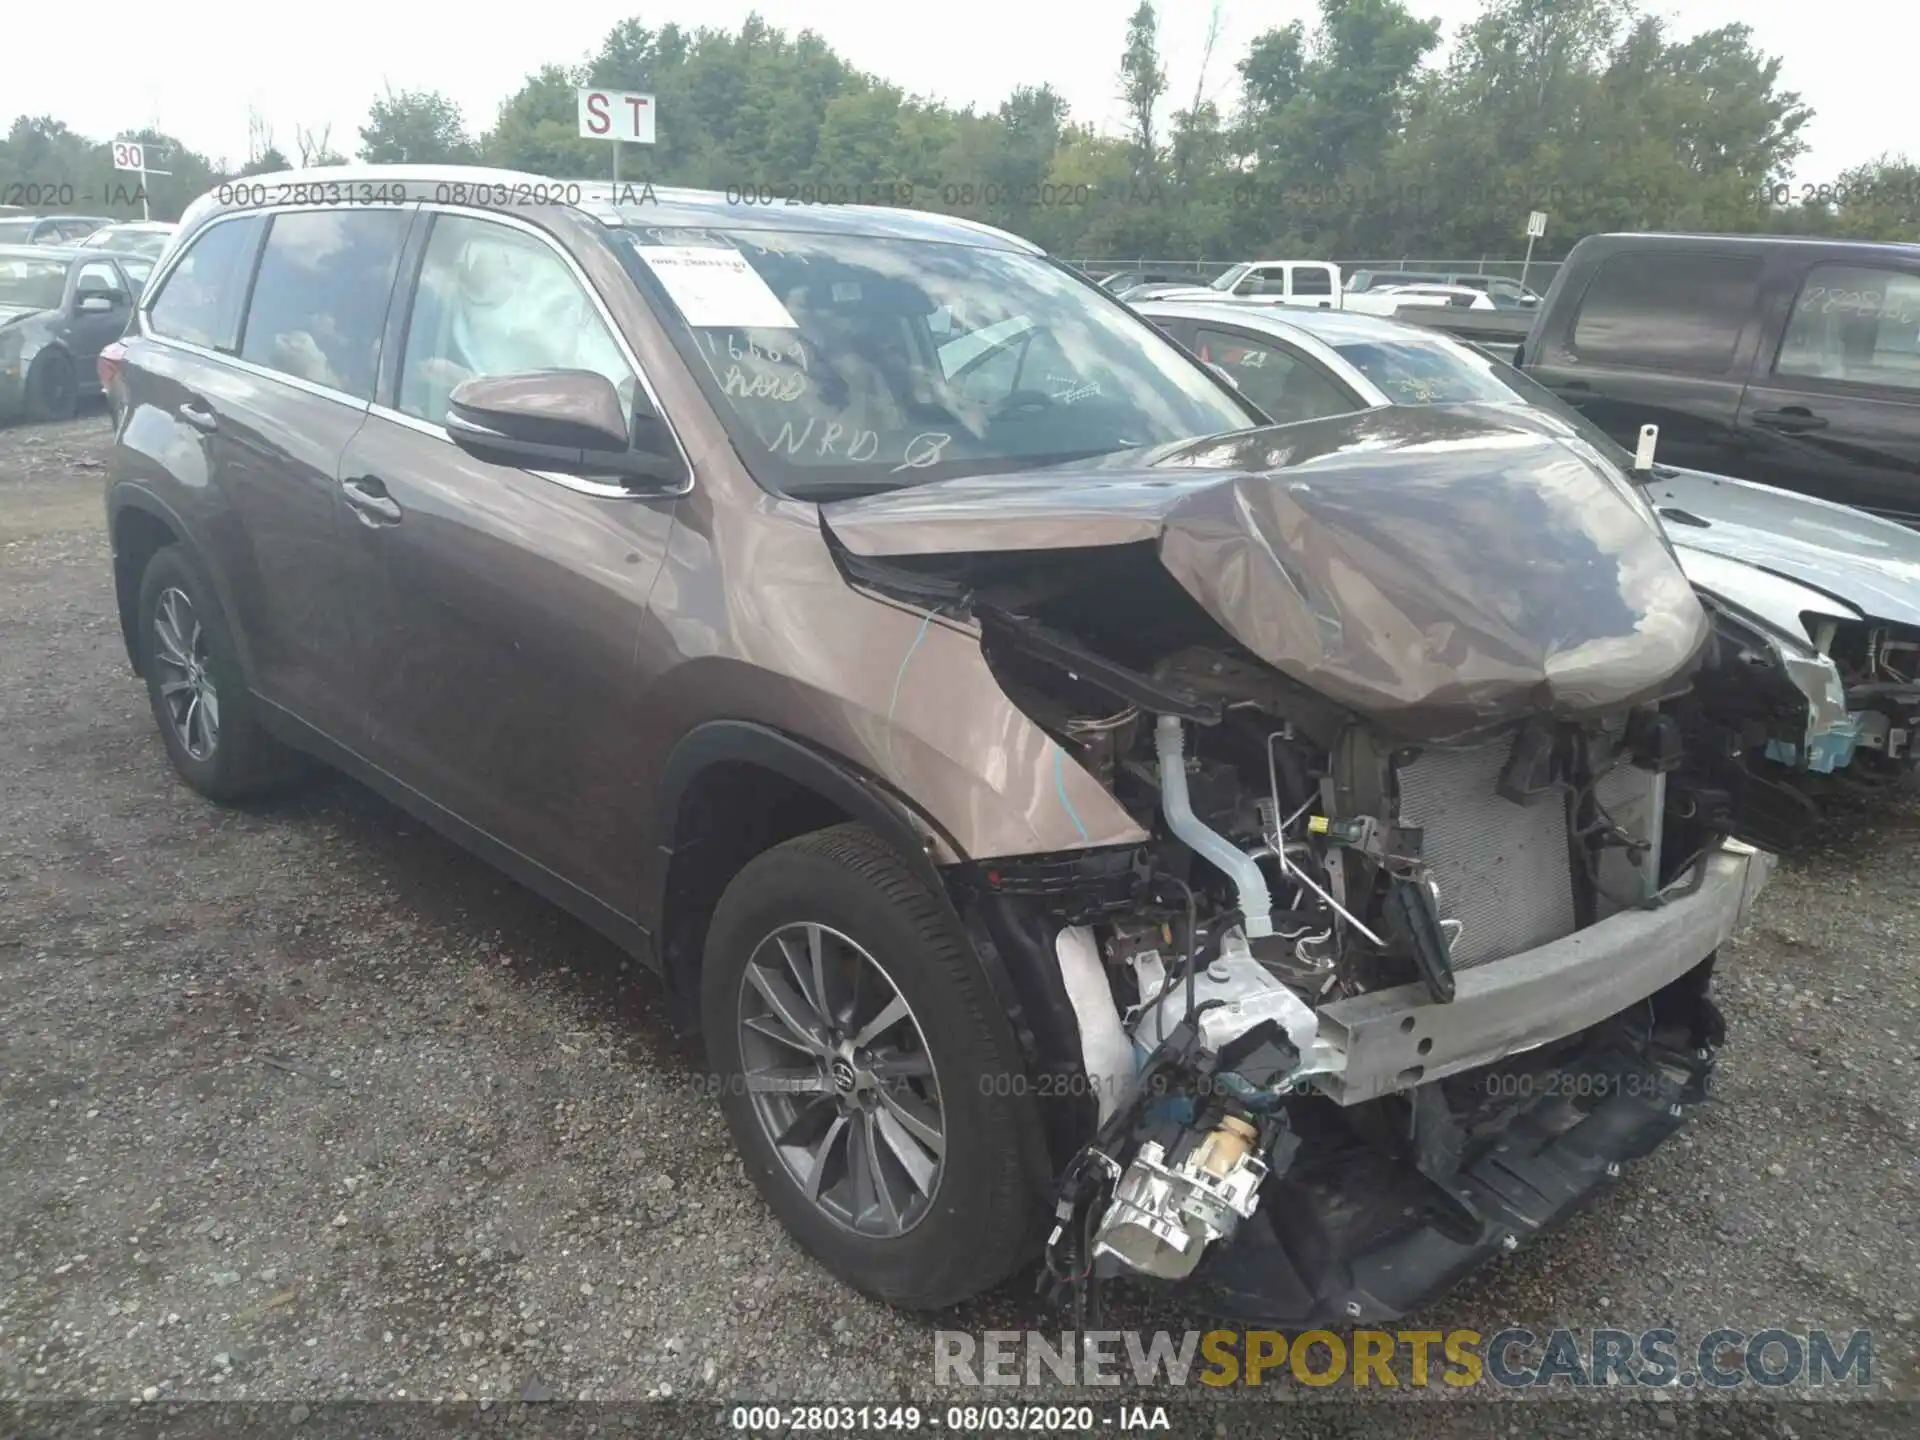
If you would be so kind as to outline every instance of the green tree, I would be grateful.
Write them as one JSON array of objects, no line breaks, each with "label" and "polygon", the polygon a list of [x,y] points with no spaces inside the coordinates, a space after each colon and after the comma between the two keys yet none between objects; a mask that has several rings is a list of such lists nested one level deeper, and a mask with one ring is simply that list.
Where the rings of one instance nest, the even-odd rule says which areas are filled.
[{"label": "green tree", "polygon": [[479,144],[484,161],[489,164],[551,177],[590,177],[610,175],[610,155],[605,142],[584,140],[577,136],[576,88],[583,78],[567,67],[549,64],[533,74],[502,104],[495,123]]},{"label": "green tree", "polygon": [[281,172],[295,168],[281,152],[269,145],[265,150],[240,167],[236,173],[240,177]]},{"label": "green tree", "polygon": [[1831,212],[1834,232],[1855,238],[1889,241],[1920,242],[1920,166],[1902,154],[1886,154],[1844,172],[1834,181],[1832,201],[1821,198],[1816,190],[1813,203]]},{"label": "green tree", "polygon": [[459,106],[448,97],[436,91],[404,90],[396,94],[390,89],[370,105],[368,122],[360,127],[360,158],[370,163],[389,164],[470,163],[478,157],[478,148],[467,132]]},{"label": "green tree", "polygon": [[1143,0],[1129,19],[1121,65],[1121,96],[1129,115],[1129,137],[1136,151],[1136,174],[1151,174],[1158,160],[1154,111],[1167,88],[1167,75],[1159,60],[1156,11],[1150,0]]}]

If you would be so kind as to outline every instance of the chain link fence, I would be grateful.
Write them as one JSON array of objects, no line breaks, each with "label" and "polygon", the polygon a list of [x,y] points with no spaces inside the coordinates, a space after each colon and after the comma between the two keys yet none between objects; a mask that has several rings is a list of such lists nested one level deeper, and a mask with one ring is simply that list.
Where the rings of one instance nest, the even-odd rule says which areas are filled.
[{"label": "chain link fence", "polygon": [[[1486,274],[1522,280],[1535,291],[1543,294],[1563,262],[1483,257],[1469,259],[1402,257],[1337,260],[1343,275],[1348,276],[1359,270],[1384,270],[1444,274]],[[1152,258],[1086,259],[1073,262],[1081,271],[1098,277],[1118,272],[1135,273],[1169,281],[1209,282],[1238,261]]]}]

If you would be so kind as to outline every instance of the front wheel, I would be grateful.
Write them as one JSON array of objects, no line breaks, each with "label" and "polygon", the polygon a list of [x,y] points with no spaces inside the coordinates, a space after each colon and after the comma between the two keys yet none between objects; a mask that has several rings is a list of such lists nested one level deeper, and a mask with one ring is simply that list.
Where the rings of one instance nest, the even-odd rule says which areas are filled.
[{"label": "front wheel", "polygon": [[1022,1160],[1036,1127],[1016,1042],[979,964],[947,907],[876,833],[847,824],[789,840],[749,862],[723,894],[709,931],[702,980],[702,1017],[708,1055],[732,1132],[757,1188],[799,1243],[844,1282],[891,1303],[927,1310],[953,1305],[998,1283],[1031,1254],[1041,1207]]}]

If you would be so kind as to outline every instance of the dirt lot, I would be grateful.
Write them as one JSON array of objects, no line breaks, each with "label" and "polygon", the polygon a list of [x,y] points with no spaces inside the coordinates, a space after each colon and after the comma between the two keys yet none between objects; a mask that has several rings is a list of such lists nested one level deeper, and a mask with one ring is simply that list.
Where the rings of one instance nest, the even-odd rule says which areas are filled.
[{"label": "dirt lot", "polygon": [[[1013,1398],[932,1389],[933,1321],[892,1312],[842,1289],[789,1244],[747,1184],[699,1078],[699,1054],[662,1021],[657,990],[608,944],[348,782],[328,779],[268,808],[223,812],[176,784],[125,662],[111,601],[101,495],[109,425],[98,415],[65,426],[0,429],[0,719],[12,756],[0,778],[0,1400],[457,1398]],[[1695,1339],[1716,1327],[1873,1330],[1876,1395],[1914,1398],[1920,1337],[1920,912],[1920,803],[1853,814],[1786,864],[1745,937],[1724,952],[1719,993],[1732,1032],[1714,1104],[1687,1135],[1635,1169],[1595,1209],[1449,1296],[1421,1320],[1432,1327],[1670,1326]],[[1744,1401],[1732,1410],[1685,1396],[1499,1411],[1508,1433],[1613,1433],[1655,1422],[1683,1433],[1831,1434],[1891,1424],[1897,1406],[1823,1406],[1819,1416]],[[1059,1327],[1020,1284],[938,1324],[957,1329]],[[1463,1406],[1395,1405],[1394,1424],[1439,1434]],[[1184,1329],[1197,1318],[1134,1305],[1128,1319]],[[1281,1421],[1326,1407],[1263,1405],[1259,1428]],[[1254,1412],[1221,1399],[1209,1410],[1241,1429]]]}]

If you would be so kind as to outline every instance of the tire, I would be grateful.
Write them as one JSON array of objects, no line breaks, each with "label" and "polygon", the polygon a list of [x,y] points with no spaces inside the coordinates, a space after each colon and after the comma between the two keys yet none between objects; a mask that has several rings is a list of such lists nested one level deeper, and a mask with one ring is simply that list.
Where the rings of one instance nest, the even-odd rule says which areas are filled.
[{"label": "tire", "polygon": [[26,381],[25,401],[28,417],[37,422],[65,421],[77,413],[79,396],[77,375],[70,358],[60,351],[48,350],[39,355],[30,366]]},{"label": "tire", "polygon": [[139,654],[154,717],[174,768],[192,789],[214,801],[231,802],[259,794],[287,781],[301,769],[298,757],[265,733],[238,664],[231,632],[210,584],[180,546],[170,544],[154,553],[144,573],[139,594]]},{"label": "tire", "polygon": [[[1011,1028],[951,911],[874,831],[844,824],[789,840],[750,861],[723,893],[709,930],[702,974],[702,1018],[709,1064],[748,1174],[799,1244],[842,1281],[878,1299],[913,1309],[939,1309],[958,1303],[1001,1282],[1033,1253],[1044,1208],[1022,1160],[1037,1133],[1037,1117],[1021,1083],[1026,1073]],[[894,993],[910,1012],[853,1055],[870,1057],[874,1073],[834,1059],[766,1036],[780,1030],[762,987],[770,974],[792,983],[808,970],[807,927],[818,927],[829,996],[842,1001],[846,1043]],[[799,1167],[811,1169],[805,1141],[832,1127],[834,1114],[845,1116],[835,1162],[831,1148],[818,1203],[804,1189]],[[797,1094],[766,1094],[749,1089],[748,1070],[763,1078],[776,1066],[810,1088]],[[797,1117],[787,1134],[806,1137],[783,1153],[773,1139],[783,1115],[764,1116],[757,1102]],[[776,936],[786,929],[801,964],[783,969]],[[931,1117],[942,1138],[937,1151],[919,1142]],[[867,1204],[863,1209],[855,1170],[865,1170]]]}]

